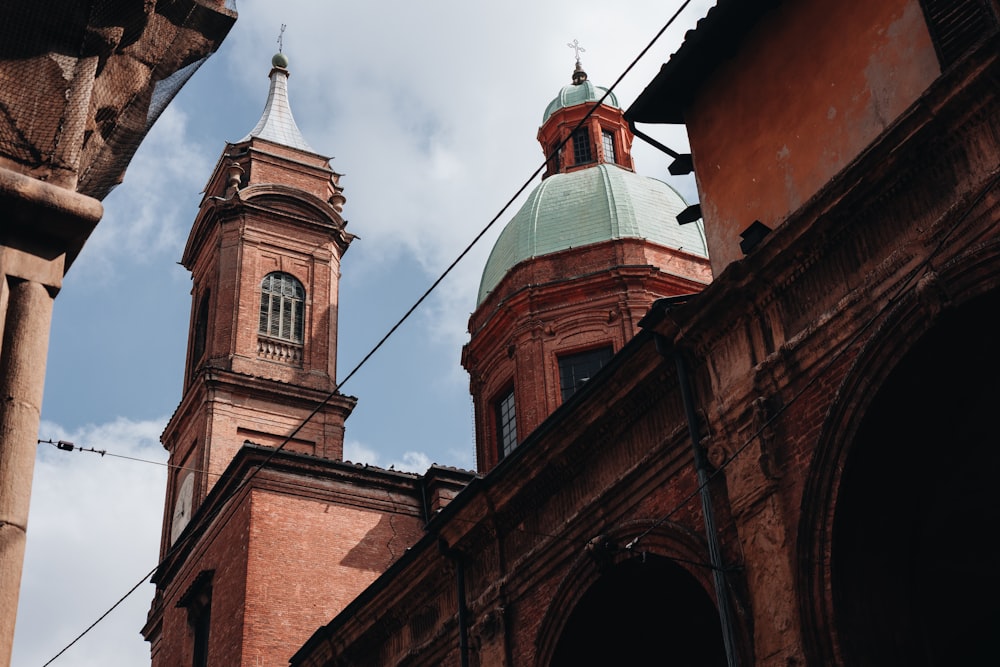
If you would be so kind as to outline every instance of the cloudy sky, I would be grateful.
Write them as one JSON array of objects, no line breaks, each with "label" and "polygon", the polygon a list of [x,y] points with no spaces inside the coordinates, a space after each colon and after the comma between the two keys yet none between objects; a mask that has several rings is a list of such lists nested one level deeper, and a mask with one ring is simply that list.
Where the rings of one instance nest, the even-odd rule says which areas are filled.
[{"label": "cloudy sky", "polygon": [[[155,125],[135,157],[122,184],[105,200],[106,214],[67,277],[55,305],[40,438],[106,451],[107,456],[39,444],[13,665],[41,667],[105,612],[156,566],[166,478],[160,432],[179,400],[190,309],[190,278],[179,259],[204,186],[226,142],[239,140],[257,123],[266,98],[269,68],[281,25],[290,66],[289,97],[303,136],[344,175],[348,229],[359,237],[344,258],[340,294],[339,377],[344,378],[514,194],[544,158],[535,138],[544,107],[569,80],[575,58],[567,43],[579,39],[583,64],[595,84],[611,86],[682,3],[633,0],[611,14],[609,3],[592,0],[484,3],[455,0],[338,2],[240,0],[238,21],[218,52],[195,75]],[[419,472],[433,463],[474,469],[472,406],[460,355],[483,264],[498,233],[523,200],[523,195],[425,303],[341,390],[360,399],[347,425],[346,459]],[[148,647],[139,634],[154,590],[147,582],[52,664],[113,667],[149,664]],[[629,106],[710,3],[700,0],[691,5],[615,90],[623,106]],[[633,152],[640,173],[668,180],[691,201],[696,200],[693,181],[667,175],[668,158],[637,141]],[[682,128],[648,128],[649,132],[674,149],[687,148]]]}]

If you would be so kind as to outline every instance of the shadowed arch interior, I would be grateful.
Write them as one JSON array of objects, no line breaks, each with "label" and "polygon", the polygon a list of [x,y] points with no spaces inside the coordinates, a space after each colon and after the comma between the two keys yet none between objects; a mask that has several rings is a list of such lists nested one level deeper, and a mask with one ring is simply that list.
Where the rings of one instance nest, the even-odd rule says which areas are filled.
[{"label": "shadowed arch interior", "polygon": [[666,558],[648,555],[644,558],[634,558],[609,567],[586,592],[572,612],[556,647],[551,665],[557,667],[588,665],[635,665],[656,664],[683,667],[711,667],[727,665],[716,607],[712,599],[697,580],[681,567]]},{"label": "shadowed arch interior", "polygon": [[993,637],[1000,624],[1000,608],[995,601],[1000,585],[1000,575],[994,566],[999,556],[991,530],[1000,523],[1000,506],[993,482],[1000,459],[1000,442],[994,414],[1000,404],[1000,353],[996,328],[990,324],[1000,310],[1000,294],[994,292],[942,317],[898,366],[883,385],[862,422],[844,470],[834,517],[831,572],[836,620],[844,660],[849,664],[882,665],[935,665],[986,664],[993,655]]}]

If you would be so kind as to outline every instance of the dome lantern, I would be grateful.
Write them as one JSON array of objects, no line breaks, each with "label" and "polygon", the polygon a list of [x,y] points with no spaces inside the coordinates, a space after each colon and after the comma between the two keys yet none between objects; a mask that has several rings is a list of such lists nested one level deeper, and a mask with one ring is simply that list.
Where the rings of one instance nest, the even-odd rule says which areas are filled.
[{"label": "dome lantern", "polygon": [[675,216],[687,207],[683,198],[667,183],[635,174],[630,152],[632,136],[614,94],[591,83],[579,60],[580,46],[573,40],[578,57],[571,81],[547,107],[537,137],[546,156],[547,168],[543,178],[498,237],[482,274],[476,309],[469,319],[470,340],[463,350],[462,362],[469,374],[475,412],[477,465],[481,473],[489,471],[638,333],[637,323],[657,298],[697,293],[712,279],[700,224],[680,226]]}]

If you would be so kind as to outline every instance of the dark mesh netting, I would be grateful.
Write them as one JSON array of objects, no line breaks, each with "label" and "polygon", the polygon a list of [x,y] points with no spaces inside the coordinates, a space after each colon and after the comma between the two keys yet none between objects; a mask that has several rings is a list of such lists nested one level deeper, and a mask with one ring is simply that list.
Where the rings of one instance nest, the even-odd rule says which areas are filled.
[{"label": "dark mesh netting", "polygon": [[129,161],[159,114],[200,65],[216,50],[236,19],[235,0],[1,0],[0,5],[0,165],[102,200],[122,178]]}]

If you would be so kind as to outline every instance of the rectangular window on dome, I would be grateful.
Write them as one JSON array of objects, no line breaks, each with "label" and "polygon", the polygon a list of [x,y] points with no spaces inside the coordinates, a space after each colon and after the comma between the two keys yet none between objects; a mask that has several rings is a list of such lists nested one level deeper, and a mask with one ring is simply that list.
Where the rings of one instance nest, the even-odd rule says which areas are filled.
[{"label": "rectangular window on dome", "polygon": [[587,163],[593,161],[591,145],[590,140],[589,129],[585,127],[580,127],[573,134],[573,148],[574,164],[580,164]]},{"label": "rectangular window on dome", "polygon": [[617,163],[614,144],[614,136],[612,132],[607,130],[602,130],[602,142],[605,162]]},{"label": "rectangular window on dome", "polygon": [[559,357],[558,361],[562,398],[564,402],[569,398],[608,362],[613,355],[613,349],[609,346]]},{"label": "rectangular window on dome", "polygon": [[494,404],[497,429],[499,454],[501,459],[510,454],[517,447],[517,435],[514,396],[514,391],[512,387],[508,392],[504,393]]},{"label": "rectangular window on dome", "polygon": [[559,173],[562,150],[557,144],[553,144],[549,152],[549,174]]}]

